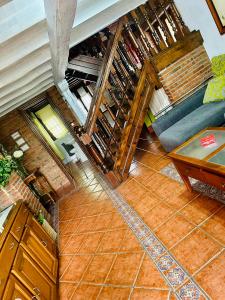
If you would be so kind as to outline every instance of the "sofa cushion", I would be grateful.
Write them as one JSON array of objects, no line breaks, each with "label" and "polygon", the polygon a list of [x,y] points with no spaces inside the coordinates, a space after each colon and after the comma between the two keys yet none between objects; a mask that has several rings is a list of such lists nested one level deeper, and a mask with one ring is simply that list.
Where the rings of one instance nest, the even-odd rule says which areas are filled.
[{"label": "sofa cushion", "polygon": [[190,113],[194,110],[202,105],[204,94],[205,94],[206,86],[204,86],[193,93],[193,94],[189,96],[180,103],[176,105],[173,109],[169,111],[164,115],[158,118],[152,125],[153,129],[158,137],[163,131],[164,131],[181,119]]},{"label": "sofa cushion", "polygon": [[225,54],[223,54],[213,57],[211,61],[212,65],[212,71],[214,76],[218,76],[225,75]]},{"label": "sofa cushion", "polygon": [[201,106],[186,116],[169,128],[159,135],[159,139],[162,145],[167,152],[171,151],[178,146],[200,131],[207,127],[219,126],[223,124],[224,122],[225,105],[225,101],[221,102],[206,104]]},{"label": "sofa cushion", "polygon": [[223,75],[217,77],[212,79],[208,84],[204,97],[203,102],[205,104],[212,102],[216,102],[220,101],[225,100],[225,76]]}]

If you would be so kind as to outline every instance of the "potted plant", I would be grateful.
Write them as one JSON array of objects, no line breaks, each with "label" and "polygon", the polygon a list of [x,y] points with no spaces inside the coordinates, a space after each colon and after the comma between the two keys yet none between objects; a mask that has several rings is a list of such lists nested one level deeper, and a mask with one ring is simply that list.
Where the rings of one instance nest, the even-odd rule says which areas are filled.
[{"label": "potted plant", "polygon": [[17,165],[15,161],[13,160],[11,156],[7,155],[7,156],[1,158],[0,161],[0,188],[4,188],[8,183],[11,175],[14,170],[17,170]]}]

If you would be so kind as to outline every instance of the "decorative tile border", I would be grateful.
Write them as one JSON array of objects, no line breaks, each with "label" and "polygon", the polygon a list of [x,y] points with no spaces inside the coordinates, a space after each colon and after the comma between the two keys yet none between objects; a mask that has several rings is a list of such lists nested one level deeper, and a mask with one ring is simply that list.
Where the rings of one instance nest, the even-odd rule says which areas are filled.
[{"label": "decorative tile border", "polygon": [[101,174],[96,174],[96,177],[101,185],[105,191],[110,197],[116,207],[123,217],[125,221],[139,240],[142,246],[148,254],[154,263],[164,279],[170,288],[174,293],[177,299],[184,300],[197,300],[210,299],[208,295],[205,292],[194,280],[188,273],[176,260],[173,256],[161,242],[154,234],[138,215],[123,199],[117,192],[111,189],[102,177]]}]

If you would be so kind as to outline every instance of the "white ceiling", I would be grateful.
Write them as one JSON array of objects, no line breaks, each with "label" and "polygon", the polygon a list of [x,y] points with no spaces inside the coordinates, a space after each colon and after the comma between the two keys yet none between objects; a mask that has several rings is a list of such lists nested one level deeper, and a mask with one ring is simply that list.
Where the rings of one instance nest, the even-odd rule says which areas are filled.
[{"label": "white ceiling", "polygon": [[[12,110],[54,85],[54,81],[52,69],[52,60],[49,41],[47,24],[44,6],[44,0],[0,0],[0,97],[0,116],[1,116]],[[70,47],[77,44],[111,23],[132,9],[145,2],[145,0],[77,0],[77,8],[76,12],[70,40]]]}]

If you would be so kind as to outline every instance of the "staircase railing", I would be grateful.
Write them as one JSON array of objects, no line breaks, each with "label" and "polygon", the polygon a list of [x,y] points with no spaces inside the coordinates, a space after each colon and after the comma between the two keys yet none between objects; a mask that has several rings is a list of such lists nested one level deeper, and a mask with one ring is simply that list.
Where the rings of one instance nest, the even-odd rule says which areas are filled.
[{"label": "staircase railing", "polygon": [[121,182],[127,178],[136,147],[143,125],[145,116],[147,112],[154,90],[161,87],[157,73],[157,69],[154,63],[154,59],[161,53],[171,48],[178,41],[183,39],[189,32],[178,12],[173,1],[161,0],[156,1],[151,0],[146,3],[119,20],[114,36],[112,36],[105,54],[100,75],[97,82],[97,87],[88,116],[87,121],[84,128],[77,130],[79,138],[88,149],[90,154],[106,175],[114,186]]}]

